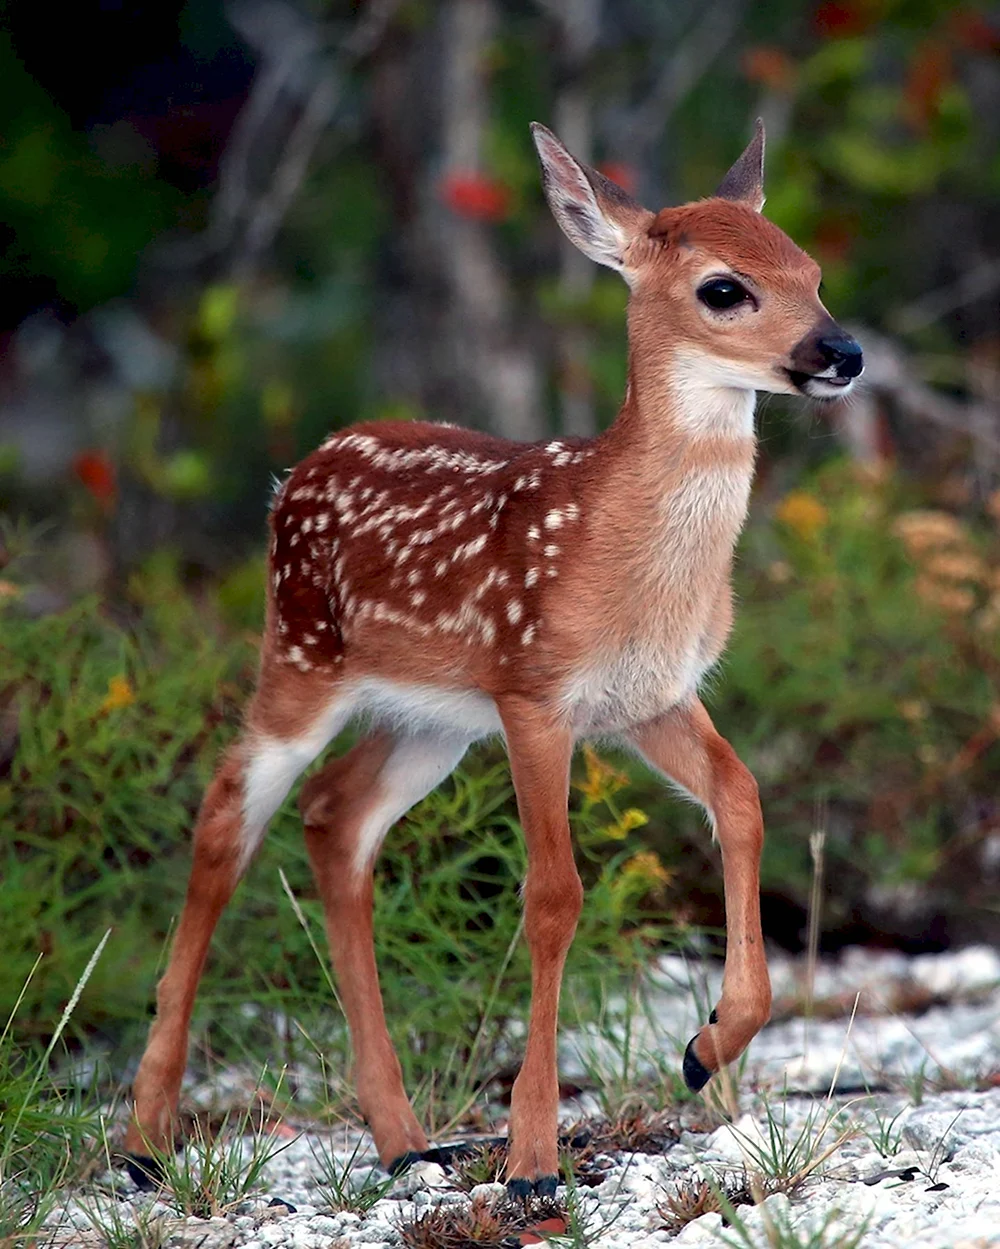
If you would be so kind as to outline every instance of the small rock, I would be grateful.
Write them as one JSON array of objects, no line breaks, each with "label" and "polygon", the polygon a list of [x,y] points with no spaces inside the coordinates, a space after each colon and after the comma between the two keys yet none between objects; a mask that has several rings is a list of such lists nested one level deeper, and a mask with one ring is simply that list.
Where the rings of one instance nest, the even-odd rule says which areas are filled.
[{"label": "small rock", "polygon": [[479,1184],[473,1187],[469,1195],[472,1200],[481,1199],[485,1200],[498,1199],[504,1195],[505,1187],[502,1183],[495,1182],[493,1183],[485,1183]]}]

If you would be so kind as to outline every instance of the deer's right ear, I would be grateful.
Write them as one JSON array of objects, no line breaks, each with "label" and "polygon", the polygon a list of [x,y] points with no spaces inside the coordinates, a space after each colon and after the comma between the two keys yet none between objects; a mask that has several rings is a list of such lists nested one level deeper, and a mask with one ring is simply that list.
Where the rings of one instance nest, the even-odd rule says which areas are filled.
[{"label": "deer's right ear", "polygon": [[759,117],[755,123],[755,135],[744,151],[728,172],[716,192],[717,197],[746,203],[759,213],[762,209],[765,201],[763,185],[765,136],[763,123]]},{"label": "deer's right ear", "polygon": [[625,269],[624,253],[628,244],[651,214],[630,198],[622,188],[599,173],[575,160],[552,132],[539,123],[531,123],[531,130],[542,168],[544,192],[554,217],[569,240],[592,260],[621,272]]}]

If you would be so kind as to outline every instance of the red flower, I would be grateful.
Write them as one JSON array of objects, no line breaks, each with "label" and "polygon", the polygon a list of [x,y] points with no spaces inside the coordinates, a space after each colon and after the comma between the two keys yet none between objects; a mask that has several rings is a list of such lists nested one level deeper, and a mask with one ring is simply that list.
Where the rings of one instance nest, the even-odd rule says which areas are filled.
[{"label": "red flower", "polygon": [[816,10],[814,16],[814,27],[820,36],[826,38],[844,38],[864,33],[872,25],[875,15],[871,6],[862,0],[825,0]]},{"label": "red flower", "polygon": [[457,215],[473,220],[494,222],[502,220],[508,215],[510,207],[510,194],[504,183],[476,171],[451,173],[442,180],[440,194],[443,201]]},{"label": "red flower", "polygon": [[75,456],[72,463],[73,472],[89,492],[106,511],[114,504],[117,491],[116,475],[114,466],[109,456],[104,451],[82,451]]},{"label": "red flower", "polygon": [[936,115],[942,94],[952,79],[953,73],[950,51],[943,42],[929,38],[916,49],[908,67],[906,84],[904,90],[904,107],[907,120],[918,130],[925,130]]},{"label": "red flower", "polygon": [[830,216],[825,217],[818,223],[814,237],[814,246],[824,260],[829,262],[846,260],[850,254],[858,232],[857,224],[842,216]]},{"label": "red flower", "polygon": [[953,38],[963,47],[974,52],[990,53],[1000,51],[1000,30],[990,22],[984,14],[969,8],[960,8],[949,14],[948,27]]},{"label": "red flower", "polygon": [[742,66],[744,74],[749,81],[759,83],[773,90],[782,91],[792,90],[795,79],[795,68],[793,62],[783,50],[775,46],[759,45],[747,49],[742,56]]},{"label": "red flower", "polygon": [[634,194],[637,184],[636,174],[633,167],[623,162],[608,162],[598,166],[599,172],[630,194]]}]

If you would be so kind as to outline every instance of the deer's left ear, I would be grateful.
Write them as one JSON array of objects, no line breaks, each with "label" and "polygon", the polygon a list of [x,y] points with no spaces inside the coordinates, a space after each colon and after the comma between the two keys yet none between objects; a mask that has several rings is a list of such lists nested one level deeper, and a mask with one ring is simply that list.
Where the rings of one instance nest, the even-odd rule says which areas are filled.
[{"label": "deer's left ear", "polygon": [[743,153],[726,174],[716,193],[717,197],[745,203],[758,212],[762,210],[765,200],[763,185],[763,175],[765,136],[762,120],[757,118],[754,136]]}]

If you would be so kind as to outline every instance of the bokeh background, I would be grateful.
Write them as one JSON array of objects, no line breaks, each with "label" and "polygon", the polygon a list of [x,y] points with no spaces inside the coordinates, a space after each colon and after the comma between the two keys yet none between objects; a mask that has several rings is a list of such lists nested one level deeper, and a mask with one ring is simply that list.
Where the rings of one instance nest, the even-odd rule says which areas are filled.
[{"label": "bokeh background", "polygon": [[[773,942],[801,949],[817,861],[823,864],[821,947],[867,942],[923,950],[1000,937],[1000,694],[1000,210],[1000,10],[990,4],[905,0],[372,0],[358,4],[273,0],[84,0],[71,6],[5,5],[0,43],[0,769],[0,1002],[14,999],[42,951],[20,1018],[43,1037],[103,929],[114,931],[73,1027],[120,1042],[122,1021],[141,1026],[162,947],[182,898],[191,814],[251,681],[262,605],[263,535],[271,481],[335,428],[362,418],[438,418],[524,438],[593,433],[614,418],[625,378],[624,286],[568,249],[544,207],[527,123],[537,119],[652,208],[710,194],[761,116],[768,127],[767,214],[823,263],[826,303],[866,346],[866,387],[851,403],[817,409],[773,397],[760,405],[761,466],[736,572],[741,608],[732,648],[706,695],[715,719],[759,777],[769,834],[764,866],[765,926]],[[719,860],[700,821],[627,762],[585,760],[574,796],[590,884],[602,890],[594,947],[639,932],[647,943],[721,923]],[[379,896],[398,921],[386,995],[413,996],[436,871],[455,886],[440,910],[501,958],[516,924],[517,853],[504,838],[514,811],[502,766],[488,748],[470,759],[465,778],[397,832]],[[282,865],[311,916],[317,910],[294,820],[286,811],[222,930],[206,997],[218,1019],[248,995],[278,1006],[326,989],[275,881]]]}]

